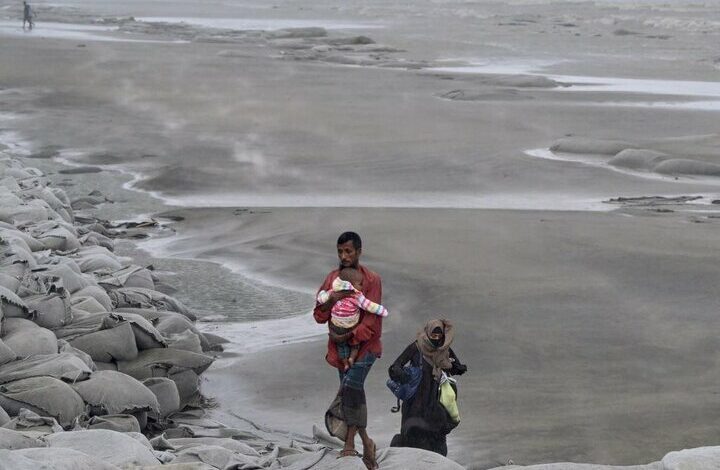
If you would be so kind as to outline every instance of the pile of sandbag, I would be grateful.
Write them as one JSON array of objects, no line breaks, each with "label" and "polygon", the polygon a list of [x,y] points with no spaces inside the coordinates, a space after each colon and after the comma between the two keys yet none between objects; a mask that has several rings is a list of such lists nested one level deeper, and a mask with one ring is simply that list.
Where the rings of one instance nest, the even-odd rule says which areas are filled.
[{"label": "pile of sandbag", "polygon": [[[172,415],[199,398],[199,376],[214,360],[208,353],[214,346],[194,325],[195,316],[188,307],[168,294],[156,290],[152,271],[114,253],[114,238],[123,235],[123,227],[83,214],[77,217],[73,210],[112,202],[98,191],[71,201],[65,191],[52,185],[40,170],[26,167],[17,159],[0,158],[0,411],[0,421],[9,422],[19,419],[21,412],[49,420],[66,429],[79,426],[87,429],[148,431],[172,426]],[[154,224],[139,223],[130,227],[136,231]],[[19,463],[39,455],[18,457]]]}]

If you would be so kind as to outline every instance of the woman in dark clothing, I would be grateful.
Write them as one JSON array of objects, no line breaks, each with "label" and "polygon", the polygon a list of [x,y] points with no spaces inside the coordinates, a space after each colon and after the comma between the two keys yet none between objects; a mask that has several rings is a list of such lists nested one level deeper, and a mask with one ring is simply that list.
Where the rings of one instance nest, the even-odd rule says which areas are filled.
[{"label": "woman in dark clothing", "polygon": [[454,332],[452,324],[446,320],[432,320],[418,333],[417,340],[410,344],[389,368],[390,378],[399,383],[406,383],[409,379],[408,372],[403,368],[407,365],[422,367],[422,378],[415,395],[402,403],[401,432],[393,437],[390,447],[412,447],[424,449],[443,455],[447,455],[446,435],[459,424],[453,420],[439,400],[439,387],[443,372],[448,375],[462,375],[468,368],[461,363],[450,346],[453,340]]}]

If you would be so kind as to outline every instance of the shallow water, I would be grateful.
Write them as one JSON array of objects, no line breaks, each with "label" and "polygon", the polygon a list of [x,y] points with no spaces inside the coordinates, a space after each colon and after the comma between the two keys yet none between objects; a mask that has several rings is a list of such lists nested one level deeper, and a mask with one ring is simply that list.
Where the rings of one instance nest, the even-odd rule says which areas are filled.
[{"label": "shallow water", "polygon": [[715,98],[715,100],[692,101],[674,100],[613,101],[604,100],[597,104],[607,106],[622,106],[651,107],[661,109],[683,109],[713,111],[720,111],[720,81],[665,80],[661,79],[642,79],[602,76],[563,75],[541,70],[563,62],[562,60],[550,61],[530,61],[510,63],[506,62],[494,63],[471,64],[464,66],[440,67],[431,69],[438,72],[468,74],[528,75],[548,78],[562,84],[554,89],[559,92],[602,92],[610,94],[619,94],[626,93],[699,98]]},{"label": "shallow water", "polygon": [[325,19],[316,19],[318,20],[306,19],[302,20],[296,19],[271,19],[235,18],[214,18],[192,17],[140,17],[136,18],[137,21],[158,23],[184,24],[200,26],[210,28],[242,30],[259,30],[272,31],[291,28],[306,28],[315,27],[324,28],[330,30],[349,30],[358,29],[365,30],[369,29],[382,28],[382,25],[370,23],[346,23],[333,21]]},{"label": "shallow water", "polygon": [[33,30],[23,29],[21,24],[16,21],[4,21],[0,20],[0,36],[20,37],[46,39],[69,40],[84,40],[89,41],[112,42],[153,43],[171,43],[176,41],[162,41],[147,39],[139,39],[110,34],[117,32],[118,28],[114,26],[104,26],[81,24],[55,23],[53,22],[38,22]]}]

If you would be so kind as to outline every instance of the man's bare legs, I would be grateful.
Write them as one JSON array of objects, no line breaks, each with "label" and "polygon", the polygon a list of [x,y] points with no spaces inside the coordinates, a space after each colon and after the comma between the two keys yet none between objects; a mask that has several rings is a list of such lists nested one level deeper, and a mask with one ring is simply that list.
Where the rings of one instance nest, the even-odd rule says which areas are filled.
[{"label": "man's bare legs", "polygon": [[359,434],[363,443],[363,460],[368,470],[375,470],[379,468],[376,459],[376,446],[373,440],[369,436],[365,428],[359,428],[358,431]]},{"label": "man's bare legs", "polygon": [[369,436],[365,428],[359,428],[356,426],[349,426],[347,433],[344,447],[340,455],[341,457],[350,456],[357,456],[358,454],[355,448],[355,438],[356,434],[359,434],[363,444],[363,454],[362,459],[368,469],[369,470],[375,470],[379,468],[376,459],[376,446],[373,440]]},{"label": "man's bare legs", "polygon": [[355,456],[359,456],[355,448],[355,436],[358,430],[357,426],[348,426],[344,447],[340,453],[340,457]]}]

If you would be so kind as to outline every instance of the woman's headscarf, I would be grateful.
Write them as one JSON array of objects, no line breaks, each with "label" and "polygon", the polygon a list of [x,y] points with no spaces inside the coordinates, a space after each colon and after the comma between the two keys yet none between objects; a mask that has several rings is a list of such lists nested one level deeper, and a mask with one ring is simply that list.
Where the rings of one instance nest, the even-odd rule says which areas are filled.
[{"label": "woman's headscarf", "polygon": [[[454,338],[454,329],[452,323],[444,319],[436,319],[427,322],[423,329],[417,334],[417,344],[423,356],[433,367],[433,376],[439,380],[442,375],[443,369],[450,369],[452,366],[449,350]],[[442,332],[444,341],[436,345],[429,337],[434,330],[439,328]]]}]

